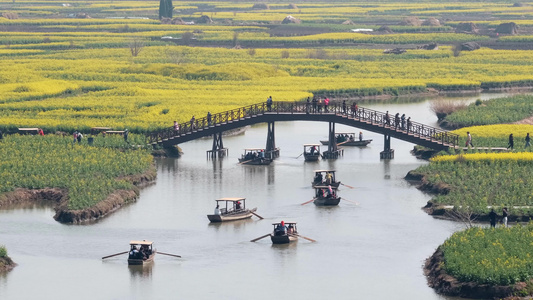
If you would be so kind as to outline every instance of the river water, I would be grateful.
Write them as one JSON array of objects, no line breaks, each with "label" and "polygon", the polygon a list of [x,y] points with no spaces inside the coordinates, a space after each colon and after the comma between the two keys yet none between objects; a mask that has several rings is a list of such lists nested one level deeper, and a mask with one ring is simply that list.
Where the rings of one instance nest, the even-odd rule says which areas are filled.
[{"label": "river water", "polygon": [[[307,164],[300,155],[303,143],[314,143],[327,138],[328,123],[302,122],[276,122],[276,145],[281,148],[281,157],[269,166],[242,166],[236,161],[245,147],[265,147],[267,130],[265,123],[253,126],[242,135],[224,138],[224,146],[229,148],[229,156],[221,160],[207,160],[205,151],[211,149],[211,139],[193,141],[180,145],[186,155],[179,159],[156,159],[158,177],[155,183],[143,189],[137,202],[122,208],[96,223],[88,225],[63,225],[53,220],[54,209],[45,206],[0,210],[0,240],[18,266],[9,273],[0,274],[0,299],[270,299],[277,297],[296,299],[450,299],[436,294],[427,284],[422,269],[423,262],[454,231],[462,229],[461,224],[435,219],[420,210],[430,198],[403,179],[408,171],[427,163],[410,155],[412,144],[393,139],[391,147],[395,149],[395,159],[388,161],[378,159],[384,143],[381,135],[364,131],[364,138],[374,140],[367,148],[345,147],[344,157]],[[335,169],[339,180],[355,188],[340,187],[339,195],[352,202],[342,201],[338,207],[327,208],[301,204],[311,199],[314,193],[310,186],[314,169]],[[246,197],[247,207],[258,207],[257,213],[266,218],[212,225],[205,216],[213,212],[216,197]],[[128,267],[126,254],[103,260],[102,256],[129,250],[128,242],[135,239],[153,240],[158,251],[182,255],[182,259],[159,255],[151,266]],[[406,103],[362,104],[376,110],[405,113],[415,121],[436,126],[436,117],[428,110],[432,99]],[[316,244],[303,239],[292,245],[272,245],[268,237],[252,244],[250,240],[271,232],[273,221],[297,221],[300,234],[315,239]],[[463,98],[472,101],[479,98],[485,99],[502,95],[488,94]],[[337,131],[360,132],[356,129],[337,124]]]}]

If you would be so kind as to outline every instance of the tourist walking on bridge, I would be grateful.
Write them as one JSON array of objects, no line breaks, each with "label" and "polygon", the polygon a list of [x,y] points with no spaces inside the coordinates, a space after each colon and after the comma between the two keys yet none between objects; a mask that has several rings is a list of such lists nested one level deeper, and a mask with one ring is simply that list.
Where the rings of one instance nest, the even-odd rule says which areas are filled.
[{"label": "tourist walking on bridge", "polygon": [[530,147],[530,135],[528,132],[525,138],[525,143],[526,141],[525,145],[525,149],[526,148]]},{"label": "tourist walking on bridge", "polygon": [[357,102],[354,101],[352,105],[352,108],[351,108],[354,119],[357,116],[358,112],[358,107]]},{"label": "tourist walking on bridge", "polygon": [[195,121],[195,116],[193,115],[190,121],[190,125],[191,131],[195,129],[196,128],[195,123],[196,119]]},{"label": "tourist walking on bridge", "polygon": [[400,118],[399,113],[396,113],[395,118],[395,129],[396,131],[399,126],[400,124]]},{"label": "tourist walking on bridge", "polygon": [[207,120],[208,126],[211,126],[212,118],[212,113],[211,115],[210,111],[208,111],[207,116]]},{"label": "tourist walking on bridge", "polygon": [[317,105],[318,99],[317,101],[316,97],[313,97],[312,101],[313,113],[316,113],[317,111]]},{"label": "tourist walking on bridge", "polygon": [[324,105],[325,111],[327,114],[328,110],[329,102],[330,102],[329,98],[326,97],[324,100]]},{"label": "tourist walking on bridge", "polygon": [[306,107],[305,105],[306,109],[306,114],[309,114],[310,112],[310,105],[311,105],[310,101],[310,97],[308,97],[306,101]]},{"label": "tourist walking on bridge", "polygon": [[269,96],[267,99],[267,104],[266,102],[267,108],[267,109],[270,113],[272,105],[273,102],[272,97],[272,96]]},{"label": "tourist walking on bridge", "polygon": [[342,105],[343,114],[346,114],[347,113],[347,109],[346,100],[343,100]]},{"label": "tourist walking on bridge", "polygon": [[408,134],[412,125],[411,118],[411,117],[408,117],[407,120],[407,132]]},{"label": "tourist walking on bridge", "polygon": [[389,111],[386,111],[386,114],[384,116],[385,125],[390,126],[390,120]]}]

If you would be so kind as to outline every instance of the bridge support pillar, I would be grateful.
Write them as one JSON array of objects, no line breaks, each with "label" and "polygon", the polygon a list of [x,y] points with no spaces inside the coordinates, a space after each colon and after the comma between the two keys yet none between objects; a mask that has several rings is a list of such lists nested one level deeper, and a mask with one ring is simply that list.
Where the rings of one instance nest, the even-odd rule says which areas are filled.
[{"label": "bridge support pillar", "polygon": [[329,122],[328,146],[328,150],[323,152],[322,157],[326,159],[336,159],[341,155],[343,154],[343,149],[338,149],[335,134],[335,123],[333,122]]},{"label": "bridge support pillar", "polygon": [[280,156],[280,149],[276,147],[275,142],[275,123],[273,122],[268,122],[268,126],[267,139],[265,150],[265,157],[267,158],[274,159]]},{"label": "bridge support pillar", "polygon": [[211,158],[215,159],[218,155],[219,159],[225,156],[229,153],[228,149],[223,147],[222,134],[222,132],[218,132],[213,135],[213,143],[212,150],[208,150],[206,154],[207,154],[208,159]]},{"label": "bridge support pillar", "polygon": [[391,136],[386,134],[384,136],[384,151],[380,152],[380,159],[393,159],[394,157],[394,149],[391,149],[390,146],[390,142]]}]

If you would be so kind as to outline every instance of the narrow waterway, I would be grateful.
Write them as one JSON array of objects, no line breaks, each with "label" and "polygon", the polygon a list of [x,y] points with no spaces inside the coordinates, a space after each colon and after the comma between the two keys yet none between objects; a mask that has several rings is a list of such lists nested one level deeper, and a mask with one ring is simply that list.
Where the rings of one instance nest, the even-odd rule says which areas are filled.
[{"label": "narrow waterway", "polygon": [[[392,140],[396,158],[389,161],[379,160],[379,153],[383,148],[383,136],[364,131],[365,139],[374,139],[367,148],[347,147],[341,159],[306,163],[300,155],[303,143],[314,143],[327,138],[328,123],[314,122],[280,122],[275,125],[277,146],[281,148],[281,156],[269,166],[246,166],[237,164],[237,157],[248,147],[265,147],[267,130],[265,124],[253,126],[242,135],[224,138],[224,146],[230,149],[229,156],[221,160],[207,160],[205,151],[211,149],[211,139],[193,141],[180,145],[186,155],[179,159],[156,159],[158,178],[154,184],[143,189],[137,202],[120,209],[102,220],[90,225],[63,225],[53,220],[53,208],[43,206],[19,209],[0,210],[0,243],[6,246],[11,257],[19,264],[13,271],[0,275],[0,299],[269,299],[276,297],[293,299],[448,299],[436,294],[427,284],[422,269],[423,261],[453,232],[461,229],[461,224],[435,219],[427,215],[420,209],[430,198],[403,179],[407,172],[427,163],[409,154],[414,145],[397,140]],[[314,193],[310,185],[314,169],[335,169],[339,180],[355,188],[340,187],[339,195],[352,202],[342,201],[338,207],[327,208],[301,204],[311,199]],[[220,224],[209,224],[206,215],[212,213],[216,199],[223,197],[246,197],[247,207],[258,207],[257,213],[266,218]],[[100,260],[103,256],[128,250],[128,242],[135,239],[152,240],[160,251],[182,255],[182,259],[159,255],[151,266],[127,267],[126,255]],[[416,102],[364,104],[368,108],[384,111],[405,113],[415,121],[432,125],[436,125],[436,117],[429,110],[431,99]],[[275,246],[267,238],[252,244],[249,240],[271,232],[273,223],[281,220],[298,222],[299,233],[318,241],[314,243],[301,239],[296,244]],[[359,133],[358,129],[337,124],[337,131]],[[501,95],[489,94],[465,98],[470,101],[480,98],[484,99]]]}]

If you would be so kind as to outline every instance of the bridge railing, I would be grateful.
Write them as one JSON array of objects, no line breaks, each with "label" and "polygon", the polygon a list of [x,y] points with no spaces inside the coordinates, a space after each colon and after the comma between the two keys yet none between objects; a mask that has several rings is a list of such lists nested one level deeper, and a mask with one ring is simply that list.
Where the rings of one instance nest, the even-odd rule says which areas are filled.
[{"label": "bridge railing", "polygon": [[336,102],[326,106],[322,103],[292,102],[273,102],[270,106],[267,102],[262,102],[215,114],[197,119],[193,117],[190,121],[180,124],[178,128],[170,127],[149,134],[149,142],[153,143],[201,130],[246,118],[259,115],[277,113],[297,113],[320,114],[328,114],[345,116],[398,132],[406,133],[421,138],[454,146],[458,145],[459,136],[442,129],[430,126],[391,115],[378,111],[361,107],[354,108],[354,105],[345,105]]},{"label": "bridge railing", "polygon": [[148,136],[149,143],[155,143],[175,137],[191,133],[198,130],[202,130],[244,118],[263,114],[267,110],[267,106],[266,102],[250,105],[227,111],[196,119],[194,117],[188,122],[181,123],[177,127],[171,126],[158,131],[151,132]]}]

